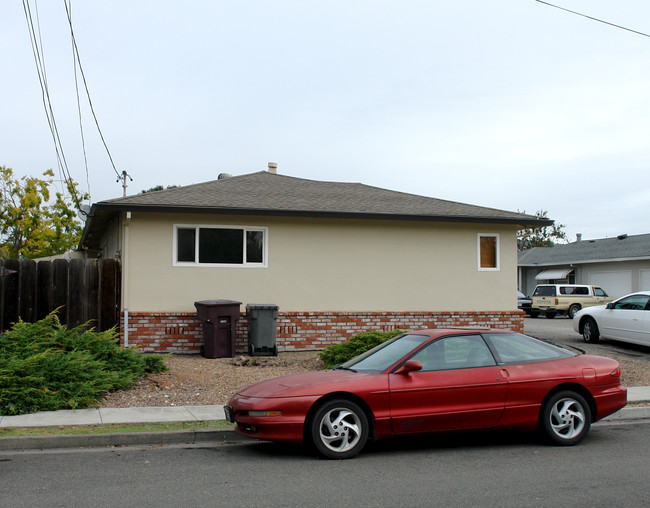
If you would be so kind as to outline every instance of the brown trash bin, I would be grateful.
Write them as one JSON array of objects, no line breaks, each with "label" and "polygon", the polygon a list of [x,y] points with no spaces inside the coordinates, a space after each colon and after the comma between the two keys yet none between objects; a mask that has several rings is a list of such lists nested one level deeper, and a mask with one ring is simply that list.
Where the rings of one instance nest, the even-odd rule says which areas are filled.
[{"label": "brown trash bin", "polygon": [[242,302],[230,300],[206,300],[193,302],[197,310],[197,314],[203,325],[203,332],[204,344],[202,348],[202,355],[207,358],[217,358],[234,357],[236,348],[236,323],[240,318],[240,306]]}]

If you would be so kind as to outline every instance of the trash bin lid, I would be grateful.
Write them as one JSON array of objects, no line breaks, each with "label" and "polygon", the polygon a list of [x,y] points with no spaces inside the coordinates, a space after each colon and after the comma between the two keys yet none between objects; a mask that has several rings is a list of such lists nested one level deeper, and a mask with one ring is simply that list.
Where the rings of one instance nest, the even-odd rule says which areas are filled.
[{"label": "trash bin lid", "polygon": [[278,310],[279,306],[278,305],[270,304],[247,304],[246,307],[247,311],[250,310]]},{"label": "trash bin lid", "polygon": [[194,305],[209,306],[214,306],[237,305],[241,305],[242,302],[231,300],[221,299],[216,300],[208,300],[198,301],[194,302]]}]

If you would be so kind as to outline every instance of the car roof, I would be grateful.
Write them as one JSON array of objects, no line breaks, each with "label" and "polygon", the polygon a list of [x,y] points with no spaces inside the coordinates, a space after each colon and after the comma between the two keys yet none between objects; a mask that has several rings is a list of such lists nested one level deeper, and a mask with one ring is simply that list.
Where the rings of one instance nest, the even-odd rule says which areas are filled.
[{"label": "car roof", "polygon": [[434,329],[410,330],[404,333],[416,335],[427,335],[434,338],[451,335],[459,335],[481,333],[515,333],[511,330],[507,329],[483,328],[436,328]]}]

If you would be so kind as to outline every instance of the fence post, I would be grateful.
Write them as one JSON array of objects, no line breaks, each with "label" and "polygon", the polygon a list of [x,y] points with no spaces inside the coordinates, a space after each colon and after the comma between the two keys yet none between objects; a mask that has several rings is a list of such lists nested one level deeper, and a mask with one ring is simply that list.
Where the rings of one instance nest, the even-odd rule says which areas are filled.
[{"label": "fence post", "polygon": [[19,312],[19,295],[20,263],[18,260],[6,260],[4,264],[2,280],[3,280],[3,291],[4,307],[2,327],[3,331],[11,328],[12,323],[18,322]]},{"label": "fence post", "polygon": [[36,286],[36,320],[44,319],[53,309],[53,269],[51,261],[41,261],[37,263]]}]

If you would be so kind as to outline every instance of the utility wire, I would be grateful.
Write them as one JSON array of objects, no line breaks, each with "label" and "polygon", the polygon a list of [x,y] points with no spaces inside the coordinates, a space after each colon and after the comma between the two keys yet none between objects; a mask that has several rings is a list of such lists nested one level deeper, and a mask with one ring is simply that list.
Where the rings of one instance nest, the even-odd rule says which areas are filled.
[{"label": "utility wire", "polygon": [[[38,16],[38,10],[36,5],[36,17],[38,29],[37,31],[34,25],[34,20],[28,0],[23,0],[23,5],[27,22],[30,39],[31,44],[42,94],[42,99],[48,123],[53,139],[59,170],[62,180],[66,182],[68,188],[73,188],[69,183],[71,179],[69,170],[58,131],[50,97],[43,53],[42,40],[40,34],[40,24]],[[79,201],[73,192],[73,199],[79,208]]]},{"label": "utility wire", "polygon": [[543,4],[577,15],[608,25],[624,30],[640,35],[647,37],[650,37],[650,35],[645,33],[630,29],[623,26],[619,25],[609,22],[590,16],[574,11],[552,4],[542,0],[534,0]]},{"label": "utility wire", "polygon": [[70,11],[68,3],[64,0],[64,4],[66,9],[74,50],[79,67],[79,70],[82,77],[91,112],[93,117],[99,134],[113,168],[116,175],[120,178],[121,176],[114,164],[113,159],[102,132],[94,109],[88,86],[79,55],[79,53],[74,33]]},{"label": "utility wire", "polygon": [[[77,69],[77,61],[79,57],[74,44],[72,44],[73,60],[73,68],[75,84],[75,90],[77,103],[79,124],[82,147],[86,177],[86,182],[88,190],[88,199],[91,203],[91,196],[89,175],[87,155],[84,132],[83,128],[82,113],[79,94],[78,76]],[[69,0],[69,10],[71,15],[71,0]]]}]

